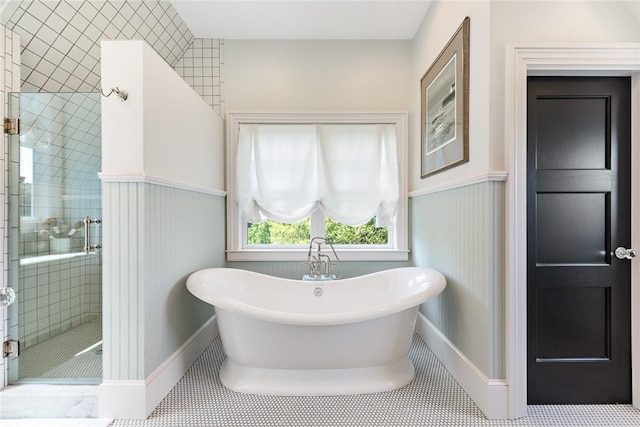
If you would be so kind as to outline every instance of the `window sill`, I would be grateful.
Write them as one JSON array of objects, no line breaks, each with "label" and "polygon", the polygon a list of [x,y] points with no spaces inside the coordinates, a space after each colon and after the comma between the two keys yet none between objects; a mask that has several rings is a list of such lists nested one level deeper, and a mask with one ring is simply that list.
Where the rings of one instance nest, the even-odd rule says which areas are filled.
[{"label": "window sill", "polygon": [[[281,250],[273,249],[253,249],[255,250],[227,251],[227,261],[288,261],[305,262],[307,258],[308,249],[285,249]],[[403,250],[381,249],[379,250],[335,249],[340,260],[341,261],[407,261],[409,257],[409,250]],[[334,260],[330,249],[324,252]]]}]

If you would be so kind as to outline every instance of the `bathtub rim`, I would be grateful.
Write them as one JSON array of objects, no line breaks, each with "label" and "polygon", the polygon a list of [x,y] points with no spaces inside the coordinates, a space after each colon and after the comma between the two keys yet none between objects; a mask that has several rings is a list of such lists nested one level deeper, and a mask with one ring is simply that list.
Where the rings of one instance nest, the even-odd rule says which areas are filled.
[{"label": "bathtub rim", "polygon": [[[187,289],[197,298],[215,307],[219,307],[229,311],[257,319],[270,322],[293,325],[314,326],[337,325],[365,321],[389,315],[419,305],[441,293],[446,288],[446,278],[438,271],[430,268],[418,267],[402,267],[378,271],[364,275],[335,281],[320,281],[316,282],[282,278],[252,271],[233,268],[216,267],[198,270],[190,275],[187,280]],[[225,297],[208,298],[212,295],[204,295],[196,288],[205,286],[203,276],[219,270],[230,270],[247,276],[264,277],[303,286],[308,286],[311,292],[317,287],[333,283],[343,282],[347,284],[351,281],[362,280],[368,277],[383,274],[392,274],[401,270],[417,270],[428,272],[430,279],[426,289],[405,298],[400,302],[390,303],[383,307],[334,313],[321,313],[317,314],[297,312],[286,312],[264,308]]]}]

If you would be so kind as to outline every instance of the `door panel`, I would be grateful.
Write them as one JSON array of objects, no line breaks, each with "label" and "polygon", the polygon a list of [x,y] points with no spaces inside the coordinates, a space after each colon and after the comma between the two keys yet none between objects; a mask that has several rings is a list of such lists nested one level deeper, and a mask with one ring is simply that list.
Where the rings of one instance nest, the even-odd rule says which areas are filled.
[{"label": "door panel", "polygon": [[536,239],[537,243],[536,254],[536,265],[557,264],[555,265],[605,263],[606,242],[602,231],[606,225],[607,199],[605,193],[539,193],[536,198],[537,216]]},{"label": "door panel", "polygon": [[84,247],[100,241],[101,229],[93,224],[91,231],[94,240],[85,242],[84,217],[88,215],[93,218],[101,216],[101,183],[98,176],[101,166],[101,97],[99,93],[20,93],[10,94],[10,107],[13,117],[20,117],[20,135],[13,135],[8,146],[11,160],[9,178],[10,198],[9,227],[10,231],[9,258],[9,281],[14,287],[18,297],[9,312],[9,338],[20,342],[20,356],[8,358],[9,383],[31,382],[73,384],[100,383],[102,374],[101,340],[102,296],[101,254],[99,250],[84,251]]},{"label": "door panel", "polygon": [[610,357],[609,337],[608,330],[611,287],[552,287],[538,287],[536,295],[536,305],[538,309],[536,313],[536,359],[541,362],[588,359],[586,360],[606,359]]},{"label": "door panel", "polygon": [[[537,99],[537,105],[539,114],[537,118],[538,134],[537,132],[536,157],[537,169],[603,169],[606,164],[606,133],[607,97],[592,97],[575,99],[557,98]],[[567,111],[573,112],[567,115]]]},{"label": "door panel", "polygon": [[630,322],[630,264],[628,260],[619,260],[613,254],[616,246],[630,246],[630,78],[569,78],[531,77],[528,86],[528,182],[527,186],[528,224],[527,286],[528,294],[528,403],[533,404],[558,403],[627,403],[631,401]]}]

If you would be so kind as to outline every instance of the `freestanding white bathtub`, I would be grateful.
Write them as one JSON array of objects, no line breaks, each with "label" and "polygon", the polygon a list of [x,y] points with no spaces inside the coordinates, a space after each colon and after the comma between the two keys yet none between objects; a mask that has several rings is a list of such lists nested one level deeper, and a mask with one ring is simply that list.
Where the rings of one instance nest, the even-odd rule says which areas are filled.
[{"label": "freestanding white bathtub", "polygon": [[275,395],[333,395],[371,393],[396,389],[408,384],[414,377],[414,366],[406,356],[412,340],[419,304],[440,293],[446,286],[444,275],[432,269],[408,267],[388,270],[354,278],[330,281],[307,281],[283,279],[249,271],[225,268],[214,268],[197,271],[188,278],[187,287],[192,294],[215,307],[222,342],[227,358],[220,370],[220,381],[229,389],[243,393]]}]

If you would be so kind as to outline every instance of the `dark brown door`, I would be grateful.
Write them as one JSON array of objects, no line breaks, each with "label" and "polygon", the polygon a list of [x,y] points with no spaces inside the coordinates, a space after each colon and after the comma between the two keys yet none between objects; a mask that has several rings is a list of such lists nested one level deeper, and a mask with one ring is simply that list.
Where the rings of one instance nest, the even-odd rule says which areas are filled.
[{"label": "dark brown door", "polygon": [[527,211],[528,365],[528,404],[595,403],[631,403],[630,296],[630,260],[619,260],[613,253],[618,246],[630,247],[630,171],[631,87],[629,78],[555,77],[530,77],[528,84],[528,156]]}]

